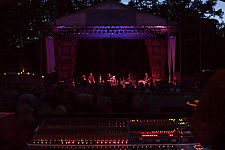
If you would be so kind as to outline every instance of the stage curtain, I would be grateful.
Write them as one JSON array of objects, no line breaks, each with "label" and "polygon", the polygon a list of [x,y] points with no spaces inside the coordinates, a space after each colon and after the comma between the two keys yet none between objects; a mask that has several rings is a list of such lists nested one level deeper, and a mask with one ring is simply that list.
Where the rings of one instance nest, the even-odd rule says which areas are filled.
[{"label": "stage curtain", "polygon": [[169,77],[169,82],[173,81],[175,79],[172,77],[175,77],[176,67],[175,67],[176,47],[176,37],[169,37],[168,40],[168,61]]},{"label": "stage curtain", "polygon": [[55,43],[56,49],[56,66],[59,80],[69,80],[73,78],[74,71],[75,67],[76,58],[77,50],[77,40],[72,38],[65,38],[61,39],[57,39]]},{"label": "stage curtain", "polygon": [[153,81],[165,80],[165,71],[166,53],[166,47],[165,40],[161,39],[147,39],[145,40],[147,51],[147,52],[149,60],[152,77]]},{"label": "stage curtain", "polygon": [[46,47],[46,55],[47,61],[46,59],[47,63],[47,73],[51,73],[55,71],[54,68],[55,70],[55,59],[54,44],[54,39],[51,37],[45,37]]}]

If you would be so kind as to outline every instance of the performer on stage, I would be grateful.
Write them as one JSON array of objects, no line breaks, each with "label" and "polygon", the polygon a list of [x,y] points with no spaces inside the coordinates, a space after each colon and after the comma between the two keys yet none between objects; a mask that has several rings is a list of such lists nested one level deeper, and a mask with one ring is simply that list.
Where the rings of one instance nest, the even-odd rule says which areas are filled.
[{"label": "performer on stage", "polygon": [[94,77],[92,73],[91,72],[88,78],[88,81],[90,85],[93,85],[95,82]]},{"label": "performer on stage", "polygon": [[87,84],[87,80],[86,75],[83,74],[81,78],[81,83],[82,85],[86,85]]},{"label": "performer on stage", "polygon": [[112,74],[110,73],[108,73],[107,82],[110,82],[111,84]]},{"label": "performer on stage", "polygon": [[112,76],[111,81],[111,86],[117,86],[117,81],[115,76]]},{"label": "performer on stage", "polygon": [[149,76],[148,73],[145,73],[145,75],[144,80],[147,81],[149,80]]},{"label": "performer on stage", "polygon": [[148,87],[151,83],[151,77],[149,77],[148,73],[145,73],[144,82],[145,84],[143,85],[148,85]]},{"label": "performer on stage", "polygon": [[133,78],[131,74],[129,72],[127,81],[130,83],[134,82],[133,81]]},{"label": "performer on stage", "polygon": [[104,79],[103,81],[101,74],[99,77],[99,81],[97,82],[101,83],[104,83]]}]

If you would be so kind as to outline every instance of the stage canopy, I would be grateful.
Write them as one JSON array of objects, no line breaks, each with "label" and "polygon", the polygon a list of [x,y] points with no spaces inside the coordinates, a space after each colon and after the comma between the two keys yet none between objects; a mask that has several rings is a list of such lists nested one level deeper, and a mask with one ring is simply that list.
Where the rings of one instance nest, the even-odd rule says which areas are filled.
[{"label": "stage canopy", "polygon": [[176,33],[176,29],[173,23],[169,22],[165,19],[146,12],[142,12],[119,3],[112,0],[107,0],[97,5],[92,6],[86,9],[78,11],[73,14],[57,19],[46,26],[46,38],[47,72],[49,73],[57,71],[60,79],[65,80],[72,78],[73,76],[76,59],[77,49],[77,43],[78,39],[109,39],[113,38],[126,39],[144,39],[146,44],[146,50],[148,55],[153,79],[158,80],[165,79],[165,68],[166,60],[168,64],[169,80],[172,81],[175,71],[175,67]]},{"label": "stage canopy", "polygon": [[142,12],[111,0],[107,0],[95,6],[93,6],[84,10],[82,10],[78,11],[71,15],[60,18],[52,22],[51,25],[56,26],[109,26],[107,25],[114,26],[168,26],[170,25],[168,21],[166,19],[153,15],[149,13]]}]

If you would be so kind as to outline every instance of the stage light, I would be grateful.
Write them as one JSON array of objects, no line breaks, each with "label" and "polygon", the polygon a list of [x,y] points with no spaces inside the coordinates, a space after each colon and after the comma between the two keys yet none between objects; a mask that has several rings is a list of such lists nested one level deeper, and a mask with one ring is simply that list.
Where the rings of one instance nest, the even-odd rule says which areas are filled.
[{"label": "stage light", "polygon": [[42,78],[44,78],[43,74],[41,77]]},{"label": "stage light", "polygon": [[65,29],[65,26],[58,26],[55,28],[60,29]]},{"label": "stage light", "polygon": [[7,74],[8,73],[4,73],[5,77]]}]

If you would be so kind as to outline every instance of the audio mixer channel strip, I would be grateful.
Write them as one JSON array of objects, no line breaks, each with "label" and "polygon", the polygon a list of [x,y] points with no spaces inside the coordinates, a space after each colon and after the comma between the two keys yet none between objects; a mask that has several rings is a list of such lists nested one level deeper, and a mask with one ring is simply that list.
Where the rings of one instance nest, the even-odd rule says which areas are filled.
[{"label": "audio mixer channel strip", "polygon": [[134,149],[153,150],[202,150],[203,148],[200,144],[195,142],[196,141],[194,137],[191,133],[186,118],[178,119],[124,119],[116,118],[112,119],[98,118],[83,118],[85,119],[77,118],[50,118],[45,120],[44,120],[42,124],[37,128],[36,132],[31,141],[27,143],[29,149],[33,150],[46,149],[46,150],[53,149],[81,149],[85,150],[92,149],[105,149],[130,150]]}]

